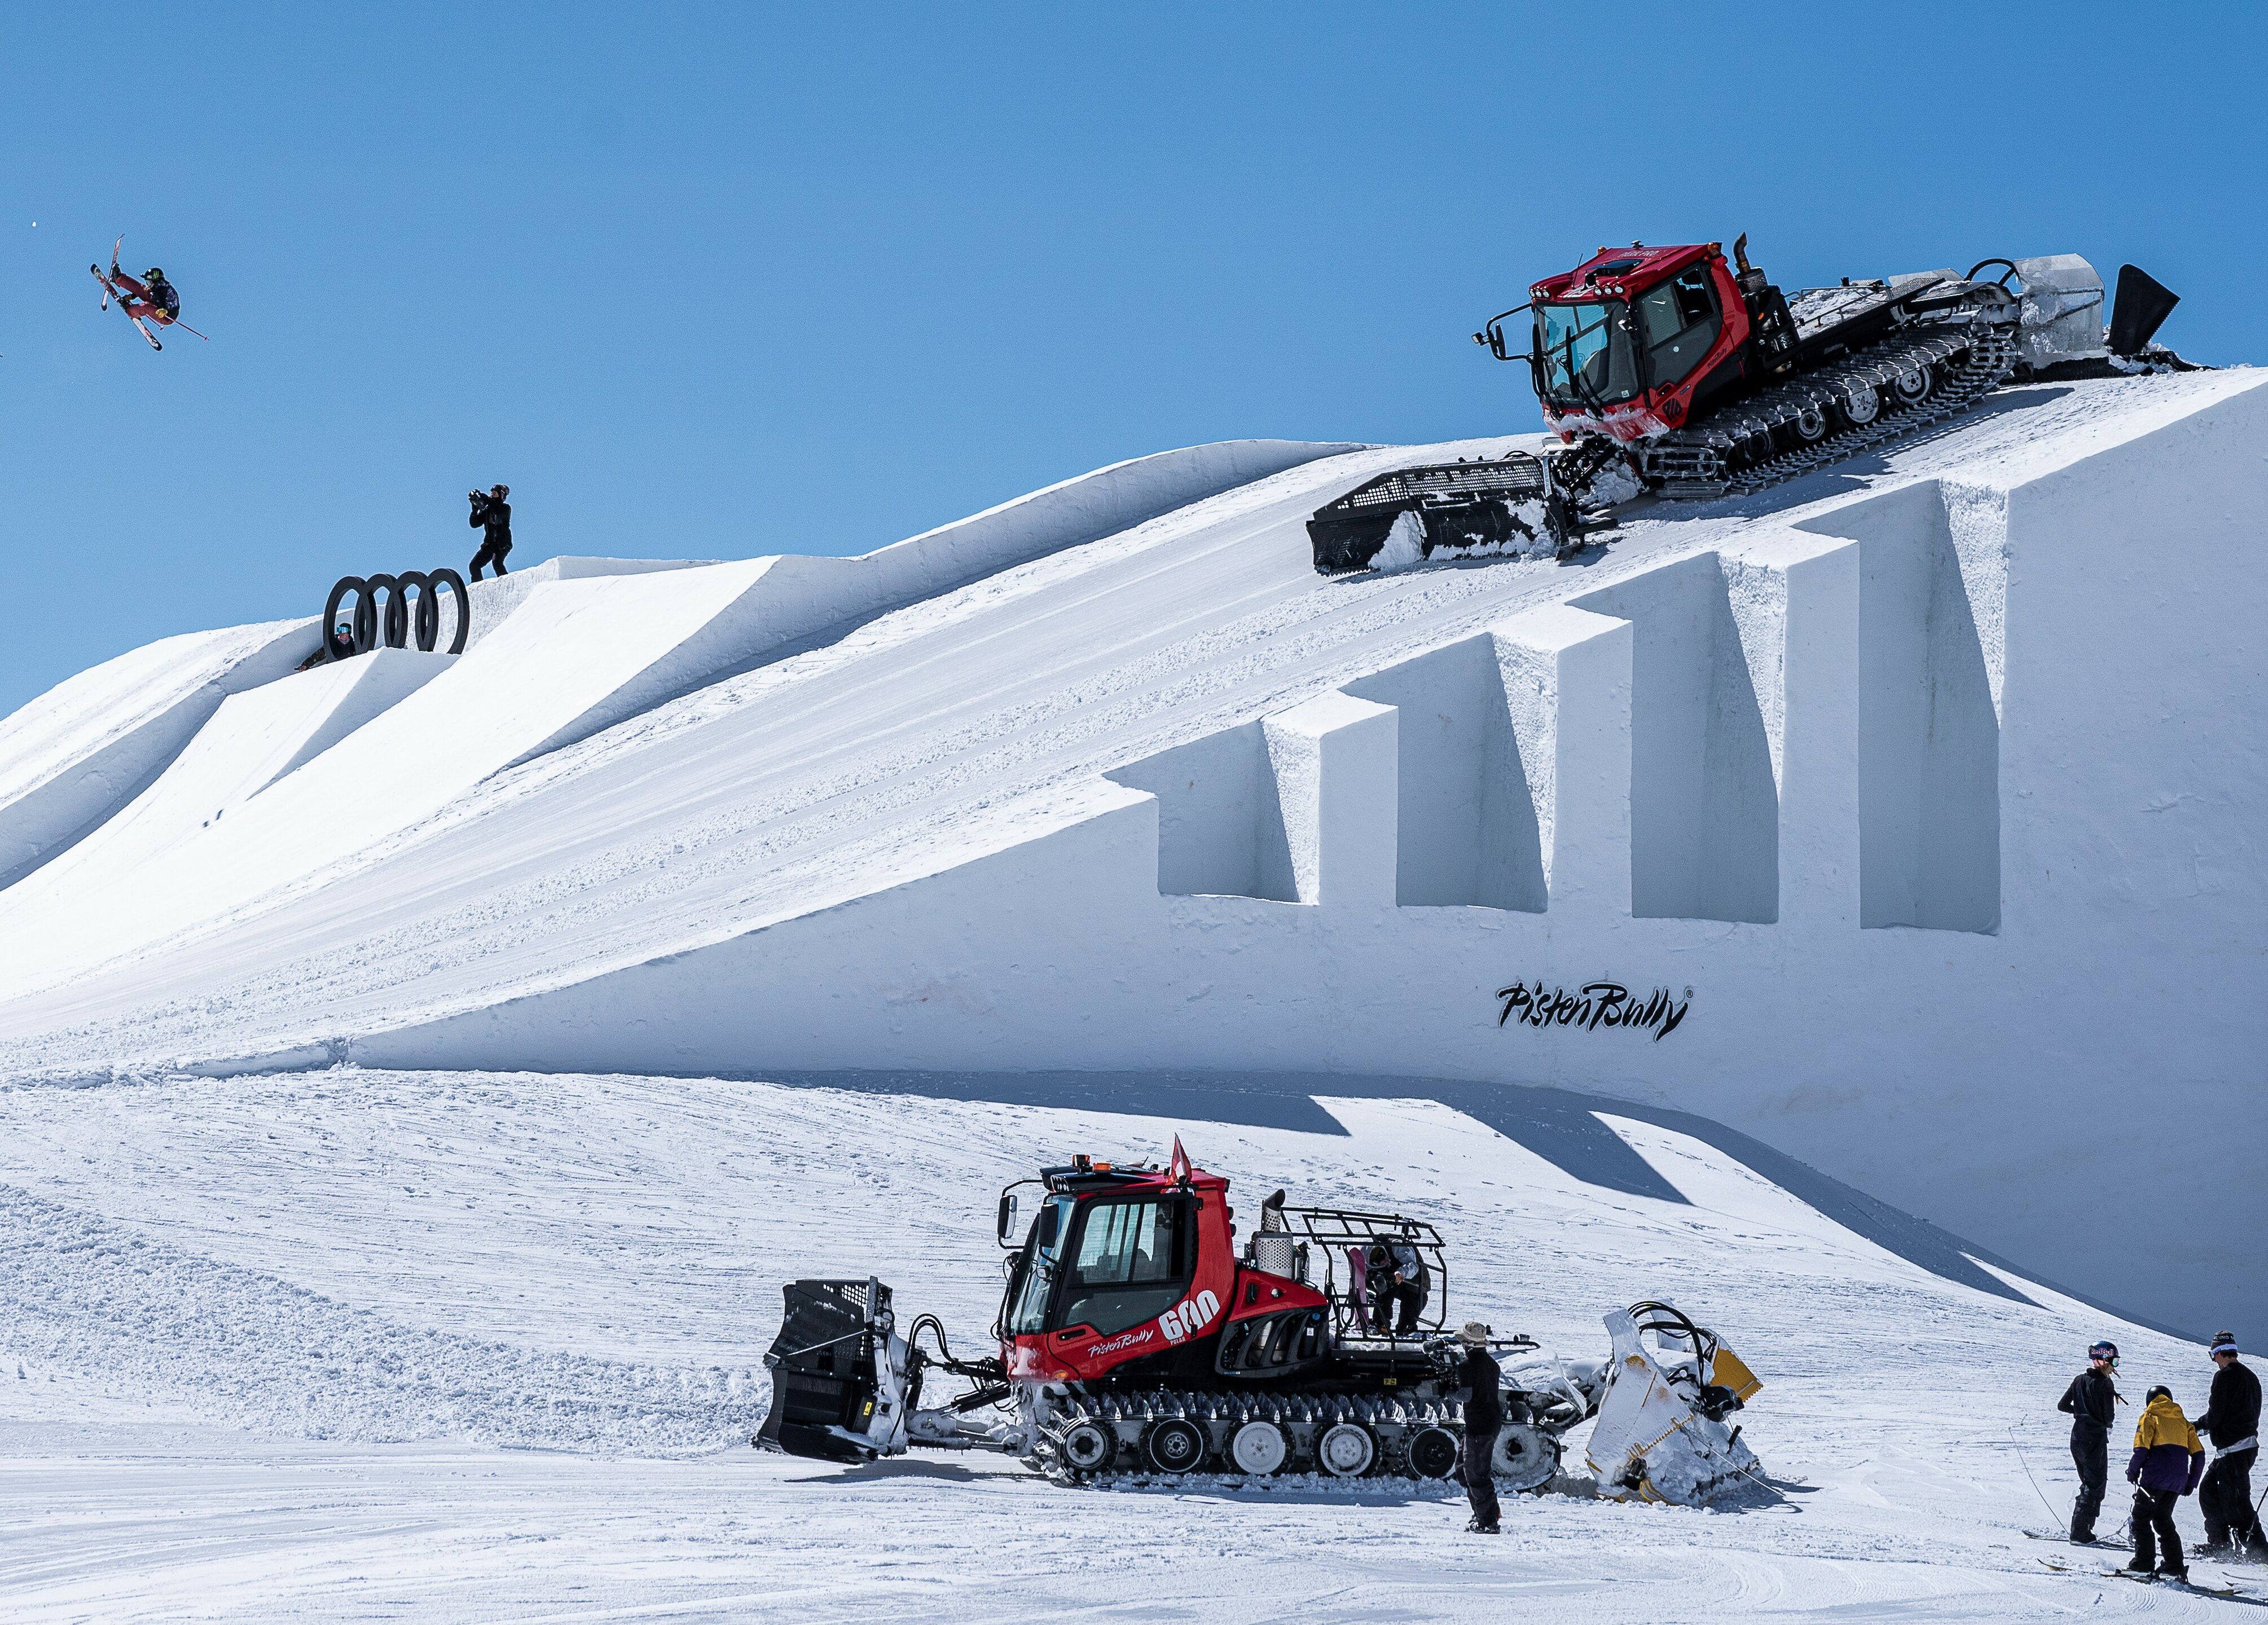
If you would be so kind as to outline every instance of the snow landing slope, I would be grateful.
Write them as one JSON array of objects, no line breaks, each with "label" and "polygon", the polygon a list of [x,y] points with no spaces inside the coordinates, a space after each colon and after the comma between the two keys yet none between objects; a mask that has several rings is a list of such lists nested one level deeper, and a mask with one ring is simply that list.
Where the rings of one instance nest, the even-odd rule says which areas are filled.
[{"label": "snow landing slope", "polygon": [[[1303,521],[1316,506],[1389,467],[1495,452],[1513,442],[1280,452],[1273,471],[1224,467],[1209,496],[1065,519],[1042,546],[999,545],[986,515],[950,528],[971,547],[901,545],[858,561],[747,561],[622,580],[543,583],[445,674],[119,885],[27,884],[0,892],[0,1069],[61,1080],[367,1061],[461,1068],[482,1033],[503,1035],[478,1065],[770,1074],[784,1068],[1263,1068],[1550,1083],[1677,1105],[1727,1123],[2040,1270],[2183,1327],[2219,1325],[2233,1268],[2175,1226],[2102,1239],[2086,1220],[2126,1156],[2070,1092],[2115,1103],[2146,1061],[2174,1119],[2212,1121],[2263,1034],[2258,866],[2242,859],[2262,754],[2242,714],[2257,685],[2259,577],[2238,546],[2268,502],[2261,375],[2240,371],[2015,391],[1919,444],[1737,503],[1647,509],[1572,564],[1486,559],[1329,581],[1314,574]],[[1594,814],[1557,825],[1555,860],[1589,842],[1591,924],[1561,904],[1398,908],[1392,879],[1363,922],[1392,952],[1332,953],[1344,915],[1278,889],[1161,901],[1163,870],[1116,849],[1108,901],[1145,903],[1145,962],[1100,963],[1081,910],[1101,895],[1093,872],[1023,871],[1017,937],[998,930],[936,879],[982,891],[985,863],[1141,809],[1145,795],[1107,776],[1322,701],[1366,728],[1406,710],[1405,739],[1440,721],[1425,685],[1394,701],[1379,681],[1535,612],[1622,655],[1621,679],[1599,665],[1591,737],[1624,746],[1620,774],[1560,775]],[[1852,622],[1878,598],[1911,613],[1904,711],[1927,735],[1933,694],[1962,698],[1961,838],[1983,879],[1968,917],[1859,921],[1858,806],[1879,800],[1914,854],[1955,845],[1895,758],[1872,793],[1857,782],[1865,639],[1784,608],[1804,571],[1829,572]],[[1498,1026],[1495,987],[1544,978],[1696,990],[1692,1018],[1665,1044],[1588,1033],[1588,1049]],[[1982,547],[1973,529],[2053,501],[2117,511],[2138,492],[2169,520],[2113,557],[2085,534]],[[2197,1017],[2162,1031],[2088,996],[2106,976],[2191,974],[2228,981]],[[1638,845],[1669,847],[1688,875],[1716,865],[1719,813],[1756,895],[1640,897]],[[1788,652],[1849,666],[1830,729],[1787,685]],[[2167,1141],[2186,1179],[2222,1180],[2235,1148]],[[2218,776],[2124,765],[2170,740]],[[797,952],[824,932],[865,933],[838,961]],[[2041,815],[2074,785],[2117,805]],[[2054,725],[2006,731],[2047,695]],[[923,560],[882,589],[873,561]],[[2268,1217],[2250,1180],[2235,1230]],[[1856,560],[1888,535],[1896,569]],[[1977,1061],[1994,1032],[2021,1053]],[[1292,768],[1263,751],[1272,794]],[[1683,818],[1680,775],[1708,816]],[[593,1033],[607,1054],[560,1054]]]},{"label": "snow landing slope", "polygon": [[[2216,1605],[2048,1573],[2023,1531],[2054,1526],[2072,1489],[2052,1401],[2089,1339],[2117,1335],[2130,1386],[2165,1379],[2193,1403],[2206,1377],[2199,1351],[2031,1287],[2006,1298],[1948,1281],[1879,1248],[1695,1136],[1609,1110],[1589,1126],[1660,1182],[1650,1196],[1580,1179],[1472,1119],[1422,1099],[1311,1097],[1296,1128],[954,1097],[976,1079],[841,1089],[703,1079],[379,1073],[348,1068],[308,1074],[0,1091],[0,1611],[14,1625],[87,1621],[704,1621],[1089,1619],[1218,1617],[1223,1597],[1265,1597],[1268,1615],[1307,1620],[1890,1617],[1926,1621],[2206,1616]],[[1671,1297],[1722,1332],[1764,1378],[1744,1423],[1776,1489],[1754,1511],[1709,1514],[1588,1499],[1578,1430],[1559,1485],[1509,1504],[1506,1541],[1460,1541],[1463,1502],[1442,1485],[1283,1483],[1239,1492],[1205,1480],[1110,1492],[1061,1489],[1000,1458],[937,1455],[853,1469],[756,1454],[745,1443],[768,1401],[762,1365],[785,1278],[880,1273],[908,1312],[937,1311],[965,1348],[981,1343],[1000,1289],[990,1208],[998,1187],[1071,1152],[1159,1157],[1177,1134],[1240,1190],[1418,1212],[1441,1225],[1452,1261],[1450,1311],[1533,1335],[1570,1358],[1603,1351],[1602,1311],[1641,1296]]]},{"label": "snow landing slope", "polygon": [[[1048,804],[1113,768],[1436,645],[1572,590],[1565,570],[1511,562],[1329,580],[1312,570],[1303,521],[1327,497],[1394,467],[1494,453],[1529,438],[1359,451],[1324,458],[886,614],[844,637],[595,727],[565,724],[673,649],[745,590],[745,565],[713,565],[631,583],[594,582],[577,602],[528,617],[512,650],[478,649],[423,702],[305,773],[257,833],[247,819],[149,882],[129,909],[76,895],[40,905],[0,893],[0,1056],[17,1068],[213,1059],[326,1042],[485,1004],[710,941],[871,889],[880,879],[996,848]],[[2069,457],[2071,447],[2257,386],[2257,375],[2229,372],[2093,386],[2049,406],[1970,423],[1899,461],[1896,476]],[[1638,519],[1582,570],[1579,587],[1594,592],[1817,496],[1811,481],[1778,496]],[[382,806],[347,808],[348,824],[309,834],[313,807],[337,805],[348,784],[376,785]],[[226,1013],[163,1008],[227,988]]]}]

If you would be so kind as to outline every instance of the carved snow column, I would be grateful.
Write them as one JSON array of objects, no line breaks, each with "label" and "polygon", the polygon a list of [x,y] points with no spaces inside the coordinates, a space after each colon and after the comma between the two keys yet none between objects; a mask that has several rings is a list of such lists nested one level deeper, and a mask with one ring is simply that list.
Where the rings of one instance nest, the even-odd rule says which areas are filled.
[{"label": "carved snow column", "polygon": [[1853,930],[1858,925],[1860,883],[1859,752],[1860,654],[1859,621],[1860,549],[1854,542],[1791,531],[1761,537],[1721,555],[1731,610],[1762,720],[1778,795],[1778,919]]},{"label": "carved snow column", "polygon": [[1263,730],[1285,838],[1281,861],[1289,864],[1288,886],[1269,893],[1307,904],[1395,906],[1397,841],[1397,713],[1394,708],[1332,692],[1266,720]]},{"label": "carved snow column", "polygon": [[1631,715],[1633,638],[1628,621],[1562,605],[1533,608],[1491,629],[1512,726],[1532,796],[1550,913],[1628,915],[1631,900]]}]

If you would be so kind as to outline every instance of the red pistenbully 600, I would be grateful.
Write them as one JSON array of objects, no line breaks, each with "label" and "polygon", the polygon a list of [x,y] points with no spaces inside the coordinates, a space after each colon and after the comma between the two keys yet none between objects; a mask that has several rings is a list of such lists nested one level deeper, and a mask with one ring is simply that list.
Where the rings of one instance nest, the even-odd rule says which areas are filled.
[{"label": "red pistenbully 600", "polygon": [[[1379,476],[1315,512],[1308,526],[1318,571],[1368,568],[1399,526],[1413,557],[1492,552],[1544,558],[1572,549],[1598,510],[1645,492],[1666,498],[1705,499],[1755,491],[1898,439],[1962,413],[2008,382],[2191,368],[2153,338],[2178,298],[2133,265],[2122,266],[2107,327],[2102,281],[2087,260],[2073,254],[1982,261],[1961,276],[1948,268],[1783,292],[1748,259],[1744,235],[1727,255],[1719,243],[1602,248],[1574,268],[1533,283],[1528,303],[1492,318],[1476,338],[1502,360],[1524,362],[1546,424],[1558,443],[1545,458],[1516,450],[1503,458],[1403,469]],[[1524,351],[1506,327],[1523,314],[1531,320]]]},{"label": "red pistenbully 600", "polygon": [[[994,1357],[955,1359],[940,1323],[925,1313],[900,1333],[888,1288],[875,1280],[800,1281],[786,1285],[784,1324],[770,1354],[772,1407],[755,1443],[798,1455],[856,1462],[920,1446],[998,1449],[1073,1481],[1117,1473],[1449,1476],[1458,1456],[1464,1397],[1444,1328],[1448,1297],[1448,1261],[1433,1225],[1400,1215],[1288,1205],[1281,1190],[1263,1202],[1260,1224],[1238,1251],[1226,1179],[1192,1167],[1177,1140],[1167,1166],[1124,1167],[1081,1157],[1039,1174],[1039,1206],[1020,1246],[1012,1241],[1020,1187],[1002,1191],[998,1232],[1010,1252]],[[1510,1357],[1494,1469],[1507,1489],[1541,1489],[1558,1470],[1561,1434],[1595,1415],[1590,1456],[1604,1492],[1698,1502],[1754,1473],[1756,1459],[1723,1420],[1757,1388],[1756,1379],[1712,1335],[1665,1305],[1644,1304],[1607,1316],[1615,1351],[1609,1362],[1546,1361],[1529,1338],[1505,1337],[1491,1346]],[[965,1393],[925,1408],[923,1388],[932,1371],[963,1379]]]}]

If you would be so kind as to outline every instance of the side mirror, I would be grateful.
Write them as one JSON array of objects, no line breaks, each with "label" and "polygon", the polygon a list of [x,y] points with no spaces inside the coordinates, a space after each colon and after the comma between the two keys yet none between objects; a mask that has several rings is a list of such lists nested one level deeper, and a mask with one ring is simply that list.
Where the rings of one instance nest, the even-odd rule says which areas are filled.
[{"label": "side mirror", "polygon": [[1018,1198],[1013,1193],[1004,1192],[999,1198],[997,1222],[997,1235],[1001,1245],[1007,1246],[1018,1208]]}]

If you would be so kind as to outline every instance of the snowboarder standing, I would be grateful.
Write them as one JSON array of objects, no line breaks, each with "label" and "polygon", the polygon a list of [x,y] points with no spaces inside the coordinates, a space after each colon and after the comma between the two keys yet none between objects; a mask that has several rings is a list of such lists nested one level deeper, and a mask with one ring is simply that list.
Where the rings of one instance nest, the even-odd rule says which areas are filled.
[{"label": "snowboarder standing", "polygon": [[2259,1378],[2242,1363],[2234,1334],[2224,1329],[2213,1338],[2209,1355],[2217,1369],[2210,1388],[2207,1409],[2192,1424],[2215,1448],[2198,1491],[2207,1538],[2198,1555],[2223,1558],[2242,1548],[2256,1560],[2268,1560],[2268,1533],[2264,1535],[2250,1496],[2250,1474],[2257,1458],[2262,1393]]},{"label": "snowboarder standing", "polygon": [[2089,1366],[2073,1379],[2057,1408],[2073,1416],[2069,1446],[2081,1484],[2072,1511],[2069,1539],[2075,1544],[2089,1544],[2095,1540],[2095,1525],[2107,1489],[2109,1431],[2115,1420],[2115,1405],[2121,1401],[2113,1380],[2119,1357],[2116,1344],[2104,1340],[2088,1349]]},{"label": "snowboarder standing", "polygon": [[1504,1423],[1500,1367],[1486,1348],[1492,1330],[1479,1321],[1467,1322],[1457,1335],[1463,1350],[1459,1373],[1469,1393],[1463,1407],[1464,1426],[1458,1462],[1458,1475],[1466,1489],[1472,1513],[1467,1532],[1491,1535],[1499,1533],[1500,1506],[1493,1482],[1493,1461],[1498,1436]]},{"label": "snowboarder standing", "polygon": [[482,566],[492,563],[497,578],[506,574],[504,561],[512,546],[510,526],[511,509],[506,500],[510,488],[499,483],[485,493],[475,490],[468,494],[470,504],[469,526],[483,530],[484,540],[473,559],[468,571],[471,581],[481,581]]},{"label": "snowboarder standing", "polygon": [[[2139,1417],[2126,1478],[2137,1487],[2131,1525],[2135,1555],[2125,1568],[2144,1574],[2153,1571],[2184,1582],[2188,1575],[2183,1548],[2173,1517],[2178,1500],[2198,1488],[2206,1458],[2194,1430],[2163,1385],[2150,1388],[2143,1415]],[[2163,1551],[2162,1562],[2153,1561],[2161,1544]]]}]

